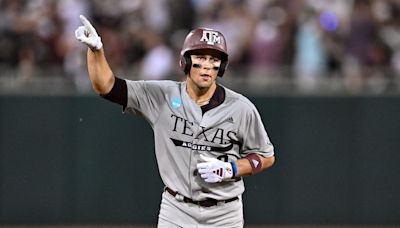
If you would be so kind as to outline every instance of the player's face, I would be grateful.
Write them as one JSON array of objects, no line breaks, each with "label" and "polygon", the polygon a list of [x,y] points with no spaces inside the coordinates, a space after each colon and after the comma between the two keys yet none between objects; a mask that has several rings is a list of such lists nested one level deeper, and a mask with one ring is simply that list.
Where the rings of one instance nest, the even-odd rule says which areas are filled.
[{"label": "player's face", "polygon": [[192,66],[190,72],[189,79],[192,83],[192,84],[200,89],[204,88],[208,88],[215,84],[220,65],[221,65],[221,53],[215,50],[211,50],[205,49],[207,50],[198,50],[194,51],[191,55]]}]

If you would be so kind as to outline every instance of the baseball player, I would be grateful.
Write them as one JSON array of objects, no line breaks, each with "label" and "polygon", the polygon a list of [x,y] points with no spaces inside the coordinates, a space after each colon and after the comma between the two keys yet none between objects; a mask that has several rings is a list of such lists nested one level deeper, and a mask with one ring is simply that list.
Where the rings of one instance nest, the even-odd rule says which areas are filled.
[{"label": "baseball player", "polygon": [[274,162],[274,150],[256,107],[245,97],[217,83],[217,76],[222,77],[228,63],[228,54],[224,36],[218,31],[205,28],[194,29],[186,36],[180,56],[180,65],[187,78],[182,82],[164,80],[160,81],[133,81],[116,77],[110,68],[105,57],[102,41],[95,29],[85,17],[81,16],[82,25],[75,32],[76,38],[89,47],[87,53],[88,71],[94,90],[104,98],[123,106],[124,112],[142,116],[149,122],[154,132],[155,151],[160,175],[165,186],[162,197],[158,219],[158,227],[244,227],[242,196],[244,189],[243,176],[256,174],[272,166]]}]

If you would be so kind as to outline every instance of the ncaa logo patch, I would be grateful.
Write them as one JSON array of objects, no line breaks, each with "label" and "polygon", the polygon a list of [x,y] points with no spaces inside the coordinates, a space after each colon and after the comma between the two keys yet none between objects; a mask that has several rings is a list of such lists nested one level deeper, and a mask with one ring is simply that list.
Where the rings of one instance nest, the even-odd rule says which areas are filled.
[{"label": "ncaa logo patch", "polygon": [[172,108],[177,109],[180,107],[181,107],[182,103],[182,100],[179,98],[173,98],[171,102],[171,104]]}]

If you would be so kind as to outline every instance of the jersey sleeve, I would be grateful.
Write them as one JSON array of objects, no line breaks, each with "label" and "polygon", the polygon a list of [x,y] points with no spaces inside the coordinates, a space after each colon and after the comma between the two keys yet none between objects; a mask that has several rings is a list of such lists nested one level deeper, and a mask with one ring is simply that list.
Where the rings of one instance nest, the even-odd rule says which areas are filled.
[{"label": "jersey sleeve", "polygon": [[127,105],[124,111],[136,115],[143,116],[152,124],[155,122],[159,115],[161,106],[165,99],[165,83],[162,81],[138,81],[126,80],[127,86]]},{"label": "jersey sleeve", "polygon": [[241,153],[243,157],[251,153],[256,153],[261,155],[265,157],[269,157],[274,155],[274,148],[272,144],[266,131],[260,115],[256,108],[253,104],[249,104],[249,108],[247,108],[248,111],[246,112],[243,124],[244,125],[243,132],[244,137],[243,138],[242,150]]},{"label": "jersey sleeve", "polygon": [[111,90],[108,94],[100,96],[103,97],[103,98],[112,102],[122,105],[124,109],[127,105],[127,88],[126,81],[117,77],[115,77],[115,81],[113,86]]}]

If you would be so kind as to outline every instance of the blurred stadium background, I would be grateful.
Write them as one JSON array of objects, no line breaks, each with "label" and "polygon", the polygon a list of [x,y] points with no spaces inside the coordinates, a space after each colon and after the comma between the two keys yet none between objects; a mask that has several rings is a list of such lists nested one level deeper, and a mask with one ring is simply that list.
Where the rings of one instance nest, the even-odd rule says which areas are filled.
[{"label": "blurred stadium background", "polygon": [[116,0],[62,0],[58,1],[44,0],[1,0],[0,5],[0,68],[1,72],[0,83],[2,93],[20,93],[35,92],[48,94],[57,93],[92,93],[86,76],[85,47],[74,39],[74,30],[80,25],[79,14],[89,17],[104,40],[107,56],[113,68],[120,77],[135,79],[180,79],[181,74],[177,68],[177,59],[184,37],[195,26],[211,27],[221,30],[227,37],[230,57],[229,76],[223,79],[225,83],[243,91],[273,94],[293,92],[310,93],[369,93],[373,94],[398,93],[400,86],[400,61],[399,2],[395,0],[382,1],[372,0],[304,0],[294,1],[256,0],[252,1],[238,0],[223,1],[219,0]]},{"label": "blurred stadium background", "polygon": [[[86,47],[74,39],[74,30],[80,25],[79,14],[86,15],[102,37],[107,57],[116,76],[129,79],[166,79],[181,80],[183,76],[178,67],[179,52],[185,35],[193,28],[200,26],[218,29],[227,36],[230,65],[221,83],[250,97],[258,106],[277,150],[277,165],[264,175],[248,178],[245,207],[248,225],[275,227],[295,226],[302,227],[358,226],[363,227],[400,227],[400,152],[400,0],[119,0],[0,0],[0,227],[43,226],[86,224],[96,227],[100,224],[147,224],[151,227],[155,225],[162,188],[153,155],[151,129],[141,120],[121,115],[113,104],[108,104],[93,93],[86,73]],[[139,158],[137,150],[148,150]],[[148,181],[142,175],[150,176]]]}]

